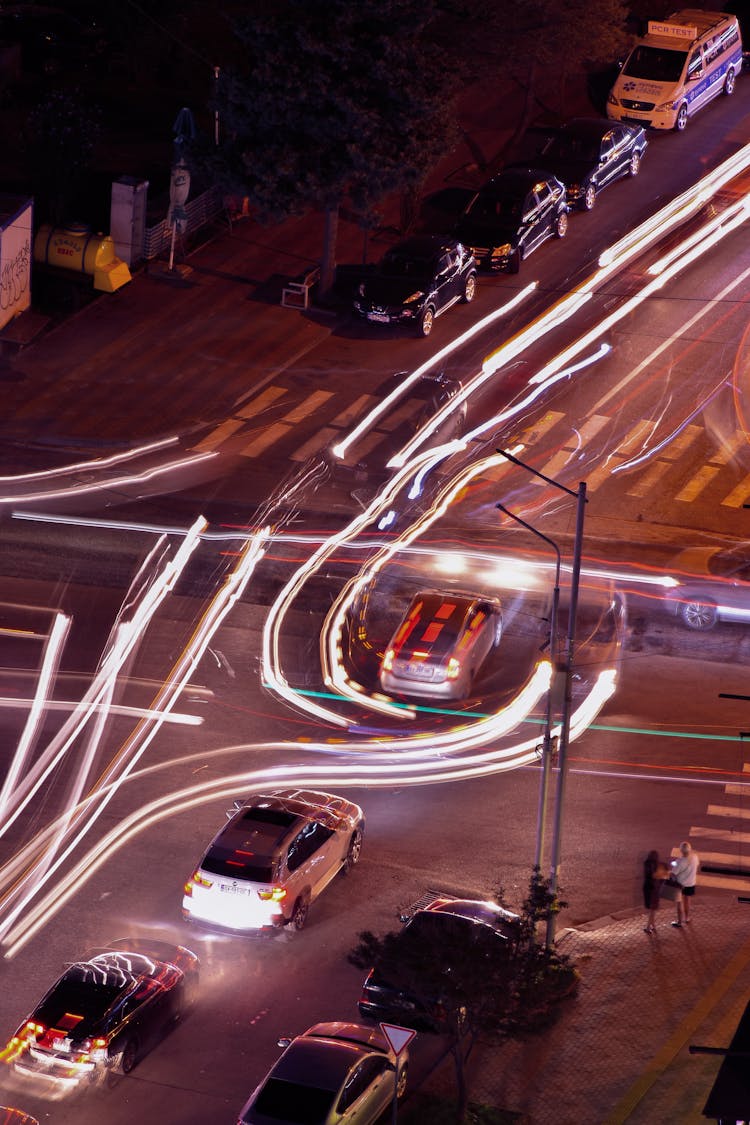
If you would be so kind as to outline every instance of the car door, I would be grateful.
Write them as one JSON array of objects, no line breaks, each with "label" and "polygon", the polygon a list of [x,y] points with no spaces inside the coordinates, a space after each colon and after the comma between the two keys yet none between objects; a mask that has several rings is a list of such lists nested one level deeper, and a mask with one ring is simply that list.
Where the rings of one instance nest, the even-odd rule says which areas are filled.
[{"label": "car door", "polygon": [[287,867],[292,876],[293,894],[288,897],[295,899],[304,889],[309,889],[311,899],[315,898],[338,870],[335,851],[337,842],[333,830],[316,821],[311,821],[302,828],[288,848]]},{"label": "car door", "polygon": [[370,1055],[357,1064],[348,1077],[336,1106],[337,1120],[342,1125],[373,1125],[392,1101],[394,1090],[394,1072],[387,1058],[379,1055]]},{"label": "car door", "polygon": [[519,246],[522,252],[522,256],[526,256],[538,245],[539,239],[538,223],[539,215],[538,201],[535,192],[529,191],[523,201],[519,240]]},{"label": "car door", "polygon": [[552,192],[548,182],[544,181],[536,185],[534,194],[536,199],[537,227],[536,246],[553,233],[555,216],[554,201]]},{"label": "car door", "polygon": [[435,293],[436,311],[440,311],[453,301],[457,294],[460,262],[459,255],[453,251],[445,251],[437,260],[435,271]]}]

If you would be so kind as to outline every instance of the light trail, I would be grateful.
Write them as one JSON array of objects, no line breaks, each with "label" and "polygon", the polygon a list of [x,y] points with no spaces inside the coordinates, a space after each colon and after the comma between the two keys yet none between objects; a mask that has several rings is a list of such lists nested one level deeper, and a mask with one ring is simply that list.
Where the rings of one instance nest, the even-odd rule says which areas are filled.
[{"label": "light trail", "polygon": [[[78,811],[80,803],[73,809],[66,809],[57,822],[63,830],[48,849],[43,852],[33,869],[5,895],[0,906],[4,913],[0,928],[0,937],[29,906],[43,885],[49,881],[67,858],[79,848],[83,839],[137,764],[160,728],[160,720],[147,725],[142,722],[126,742],[117,758],[107,769],[99,780],[92,795],[98,807],[94,810],[87,806],[85,816]],[[172,674],[158,692],[154,710],[168,712],[173,708],[218,627],[243,593],[258,561],[264,553],[268,529],[262,529],[245,547],[234,570],[228,575],[221,589],[212,600],[188,645],[179,659]],[[62,850],[57,846],[63,835],[70,837]]]},{"label": "light trail", "polygon": [[15,482],[29,482],[35,480],[49,480],[58,477],[93,469],[105,469],[177,444],[179,440],[179,436],[172,436],[129,449],[107,457],[96,457],[86,461],[80,461],[50,469],[9,475],[0,475],[0,484]]},{"label": "light trail", "polygon": [[[416,772],[413,762],[386,758],[383,762],[349,765],[339,764],[333,772],[329,765],[311,766],[279,766],[201,782],[181,791],[168,793],[134,812],[104,835],[88,853],[80,858],[46,895],[33,905],[26,901],[26,914],[14,925],[4,918],[2,925],[5,960],[11,960],[118,850],[140,833],[163,822],[166,817],[190,810],[211,800],[230,799],[254,789],[276,786],[328,786],[332,785],[374,788],[421,785],[487,776],[536,761],[538,740],[534,739],[504,750],[493,750],[461,760],[432,758],[429,771]],[[571,718],[571,740],[577,737],[588,727],[592,709],[600,709],[613,692],[614,674],[609,670],[602,674],[590,696]],[[311,749],[310,744],[273,744],[284,750]],[[4,867],[0,872],[0,878],[7,878]],[[13,910],[13,922],[20,912]]]},{"label": "light trail", "polygon": [[538,283],[533,282],[500,307],[482,319],[461,335],[444,347],[412,372],[389,394],[376,406],[340,441],[331,447],[332,455],[339,459],[344,458],[350,446],[372,427],[379,418],[399,399],[427,372],[478,333],[500,318],[505,317],[536,290]]}]

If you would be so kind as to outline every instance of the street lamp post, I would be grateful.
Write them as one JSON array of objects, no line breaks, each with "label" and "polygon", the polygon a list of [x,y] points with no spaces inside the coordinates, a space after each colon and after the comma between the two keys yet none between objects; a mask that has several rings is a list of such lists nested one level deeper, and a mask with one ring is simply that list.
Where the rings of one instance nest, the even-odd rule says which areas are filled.
[{"label": "street lamp post", "polygon": [[552,547],[556,556],[555,581],[550,616],[549,641],[549,655],[552,666],[552,677],[547,695],[544,734],[542,752],[542,776],[540,787],[535,860],[535,868],[541,869],[544,857],[547,808],[552,754],[552,740],[554,679],[557,665],[557,622],[560,588],[561,554],[558,546],[554,541],[500,503],[496,503],[495,507]]},{"label": "street lamp post", "polygon": [[[575,641],[576,619],[580,578],[584,516],[586,500],[586,482],[580,482],[575,492],[559,482],[547,476],[503,449],[496,451],[511,462],[577,500],[576,524],[572,570],[571,575],[569,617],[563,669],[564,673],[564,686],[558,750],[558,773],[550,866],[549,889],[554,897],[557,893],[560,864],[561,844],[572,698],[572,669]],[[554,945],[556,913],[551,912],[547,921],[546,945],[549,950]]]}]

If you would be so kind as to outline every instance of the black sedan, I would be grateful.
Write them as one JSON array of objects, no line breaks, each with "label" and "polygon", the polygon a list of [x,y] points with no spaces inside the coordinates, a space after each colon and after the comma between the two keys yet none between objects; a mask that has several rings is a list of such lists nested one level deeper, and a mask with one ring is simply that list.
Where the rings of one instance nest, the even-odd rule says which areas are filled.
[{"label": "black sedan", "polygon": [[550,236],[564,237],[568,227],[568,206],[565,187],[554,175],[536,168],[509,167],[487,182],[472,199],[458,222],[455,233],[459,239],[470,247],[479,266],[491,270],[507,269],[511,273],[518,272],[521,262]]},{"label": "black sedan", "polygon": [[286,1049],[270,1072],[254,1092],[240,1113],[237,1125],[373,1125],[405,1090],[407,1077],[408,1051],[403,1049],[397,1058],[380,1030],[345,1021],[316,1024],[294,1040],[279,1040]]},{"label": "black sedan", "polygon": [[128,1074],[144,1054],[159,1041],[166,1030],[184,1015],[195,999],[199,972],[198,956],[183,947],[134,939],[121,939],[69,966],[15,1033],[2,1055],[20,1073],[40,1075],[71,1087],[84,1079],[92,1081],[116,1069]]},{"label": "black sedan", "polygon": [[375,272],[363,280],[354,303],[354,311],[370,323],[406,324],[414,328],[418,335],[425,337],[430,334],[435,319],[458,301],[472,302],[476,291],[476,266],[470,250],[457,240],[438,236],[417,236],[398,243],[387,251]]},{"label": "black sedan", "polygon": [[545,144],[538,159],[566,186],[568,203],[588,212],[593,208],[599,191],[621,177],[637,175],[647,144],[646,134],[643,128],[596,118],[575,118],[563,125]]}]

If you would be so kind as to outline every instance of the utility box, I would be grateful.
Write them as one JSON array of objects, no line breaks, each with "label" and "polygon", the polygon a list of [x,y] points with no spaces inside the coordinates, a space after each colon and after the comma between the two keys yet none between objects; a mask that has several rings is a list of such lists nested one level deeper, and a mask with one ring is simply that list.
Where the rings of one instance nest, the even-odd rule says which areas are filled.
[{"label": "utility box", "polygon": [[144,258],[147,204],[149,181],[128,176],[124,176],[112,183],[110,217],[110,233],[113,240],[116,255],[129,266]]},{"label": "utility box", "polygon": [[127,264],[116,256],[114,243],[111,236],[94,233],[84,226],[56,227],[45,224],[39,228],[34,241],[34,261],[54,268],[92,276],[95,289],[105,292],[114,292],[132,279]]},{"label": "utility box", "polygon": [[33,200],[0,193],[0,330],[16,316],[30,308],[31,298]]}]

